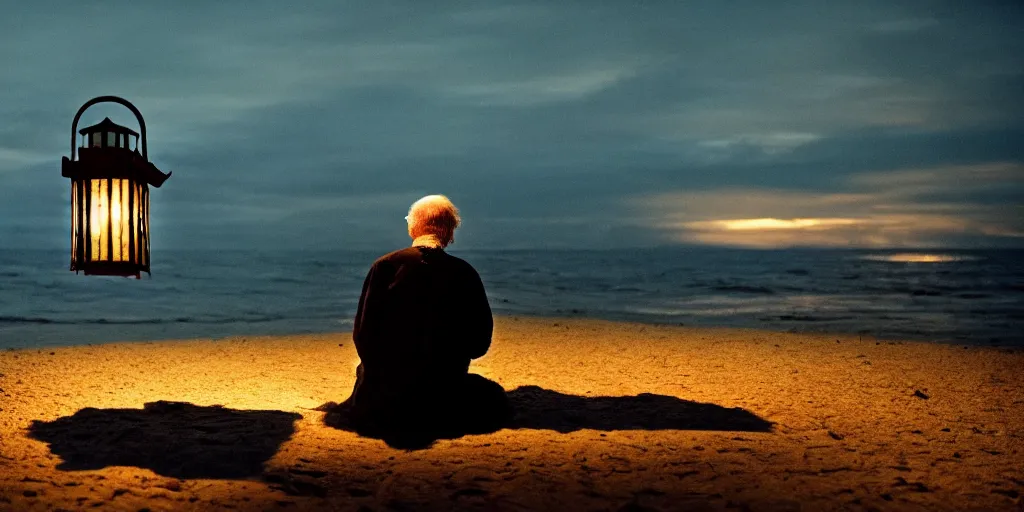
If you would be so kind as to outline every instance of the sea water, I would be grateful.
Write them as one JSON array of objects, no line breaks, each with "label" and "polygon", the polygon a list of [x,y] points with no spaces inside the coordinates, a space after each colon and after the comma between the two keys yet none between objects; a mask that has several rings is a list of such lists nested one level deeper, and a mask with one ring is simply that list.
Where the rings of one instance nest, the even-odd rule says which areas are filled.
[{"label": "sea water", "polygon": [[[750,327],[783,331],[861,334],[882,339],[908,339],[967,344],[1024,346],[1024,250],[871,251],[867,250],[752,250],[680,247],[674,248],[595,250],[451,250],[478,268],[495,314],[594,318],[677,325]],[[51,346],[99,342],[349,331],[367,267],[381,252],[353,251],[264,252],[250,251],[160,251],[153,254],[152,276],[135,279],[78,275],[68,271],[68,254],[52,250],[0,250],[0,348]]]}]

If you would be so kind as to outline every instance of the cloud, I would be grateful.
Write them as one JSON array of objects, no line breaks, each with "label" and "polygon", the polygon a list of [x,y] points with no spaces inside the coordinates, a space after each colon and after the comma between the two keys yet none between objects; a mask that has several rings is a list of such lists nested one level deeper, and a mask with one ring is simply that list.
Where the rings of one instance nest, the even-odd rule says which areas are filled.
[{"label": "cloud", "polygon": [[697,145],[711,151],[734,152],[738,148],[755,148],[767,155],[774,155],[791,151],[798,147],[822,139],[820,135],[811,133],[791,132],[772,132],[763,134],[745,134],[723,139],[701,140]]},{"label": "cloud", "polygon": [[0,172],[12,172],[16,169],[22,168],[51,160],[53,156],[38,152],[0,146]]},{"label": "cloud", "polygon": [[885,33],[914,32],[938,26],[940,22],[933,18],[908,18],[906,19],[901,19],[882,21],[870,25],[870,29],[874,31]]},{"label": "cloud", "polygon": [[458,98],[464,98],[474,104],[502,106],[534,105],[552,102],[569,101],[581,99],[607,88],[632,74],[629,69],[619,68],[610,68],[585,71],[577,73],[532,78],[528,80],[499,83],[471,84],[462,84],[448,87],[442,91]]}]

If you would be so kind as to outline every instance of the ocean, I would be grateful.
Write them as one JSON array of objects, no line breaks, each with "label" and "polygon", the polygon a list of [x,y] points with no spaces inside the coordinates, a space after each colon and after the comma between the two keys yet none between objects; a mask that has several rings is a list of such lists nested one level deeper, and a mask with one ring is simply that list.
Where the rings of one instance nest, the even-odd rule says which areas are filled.
[{"label": "ocean", "polygon": [[[595,250],[451,250],[478,268],[495,314],[593,318],[697,326],[739,326],[781,331],[861,334],[879,339],[901,339],[977,345],[1024,346],[1024,250],[752,250],[684,247],[674,248]],[[68,253],[54,250],[0,250],[0,348],[40,347],[90,343],[246,335],[350,331],[365,271],[380,253],[361,251],[257,252],[249,251],[153,251],[153,275],[138,279],[76,275],[68,270]]]}]

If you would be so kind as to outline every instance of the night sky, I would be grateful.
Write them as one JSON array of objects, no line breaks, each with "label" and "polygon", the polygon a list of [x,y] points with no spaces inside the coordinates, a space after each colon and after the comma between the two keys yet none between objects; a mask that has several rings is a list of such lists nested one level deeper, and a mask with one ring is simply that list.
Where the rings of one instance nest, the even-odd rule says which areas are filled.
[{"label": "night sky", "polygon": [[[152,194],[153,249],[391,249],[408,242],[403,218],[411,202],[426,194],[445,193],[461,208],[464,220],[454,248],[586,248],[703,244],[750,247],[1024,247],[1024,3],[1016,1],[929,1],[773,2],[753,1],[424,2],[159,2],[8,2],[0,18],[0,249],[69,247],[70,181],[60,175],[60,157],[69,154],[71,120],[82,103],[97,95],[121,95],[139,107],[148,122],[150,160],[174,175]],[[137,129],[130,111],[111,103],[87,110],[80,128],[105,118]]]}]

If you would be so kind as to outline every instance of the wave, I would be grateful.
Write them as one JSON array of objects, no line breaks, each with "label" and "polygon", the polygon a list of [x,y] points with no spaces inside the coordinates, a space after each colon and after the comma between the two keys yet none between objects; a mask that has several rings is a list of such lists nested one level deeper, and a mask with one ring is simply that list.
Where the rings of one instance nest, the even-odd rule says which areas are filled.
[{"label": "wave", "polygon": [[830,322],[852,320],[856,318],[852,316],[836,315],[819,315],[797,314],[784,314],[782,315],[770,316],[761,318],[762,321],[770,321],[774,320],[785,321],[808,322]]},{"label": "wave", "polygon": [[242,323],[261,323],[286,320],[289,318],[282,316],[273,316],[238,318],[199,318],[187,317],[165,318],[137,318],[133,319],[97,318],[80,319],[13,316],[0,316],[0,324],[34,324],[57,325],[146,325],[169,324],[208,324],[212,325]]},{"label": "wave", "polygon": [[769,288],[761,286],[733,285],[718,285],[711,288],[720,291],[724,291],[746,293],[757,294],[772,295],[776,293],[775,291]]}]

